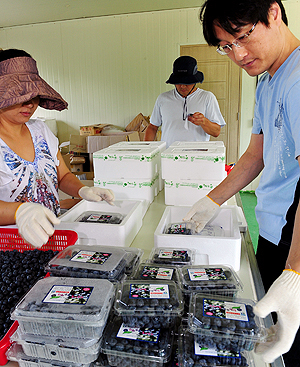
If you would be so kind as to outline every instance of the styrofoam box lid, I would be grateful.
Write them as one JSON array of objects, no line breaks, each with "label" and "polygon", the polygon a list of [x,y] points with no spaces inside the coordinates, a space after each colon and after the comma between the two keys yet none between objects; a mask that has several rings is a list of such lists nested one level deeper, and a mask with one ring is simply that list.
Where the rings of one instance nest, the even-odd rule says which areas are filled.
[{"label": "styrofoam box lid", "polygon": [[[69,246],[57,254],[54,258],[50,260],[46,267],[46,271],[52,271],[65,273],[69,270],[61,268],[62,267],[72,269],[70,268],[86,269],[90,271],[100,271],[107,275],[107,278],[113,278],[125,268],[126,264],[127,253],[123,248],[111,246],[87,245],[72,245],[74,246]],[[61,267],[58,270],[57,267]]]},{"label": "styrofoam box lid", "polygon": [[202,142],[196,141],[177,141],[170,144],[170,147],[195,147],[204,146],[202,147],[208,146],[223,147],[225,146],[223,141],[200,141]]},{"label": "styrofoam box lid", "polygon": [[180,282],[179,283],[184,291],[194,291],[198,290],[202,288],[203,292],[216,291],[224,290],[224,292],[229,291],[227,290],[241,291],[243,287],[241,282],[237,274],[231,266],[227,265],[223,265],[205,265],[204,266],[198,265],[184,266],[179,268],[178,270],[180,278]]},{"label": "styrofoam box lid", "polygon": [[142,262],[131,277],[131,279],[141,280],[144,279],[158,282],[164,280],[170,280],[178,282],[179,278],[178,271],[178,266],[175,265],[159,264],[149,261]]},{"label": "styrofoam box lid", "polygon": [[85,364],[69,362],[65,362],[49,360],[33,357],[28,356],[24,353],[21,345],[14,343],[7,352],[7,356],[8,360],[14,361],[18,362],[20,366],[24,366],[24,365],[28,366],[39,367],[75,367],[89,367],[93,365],[91,363]]},{"label": "styrofoam box lid", "polygon": [[[209,348],[202,345],[197,342],[197,336],[191,333],[187,329],[181,328],[179,329],[178,352],[178,356],[181,361],[180,365],[184,366],[188,365],[191,357],[195,361],[195,365],[200,359],[202,363],[206,360],[205,366],[210,367],[214,367],[218,365],[226,366],[235,365],[254,367],[253,359],[250,353],[246,351],[240,352],[229,351],[223,350],[218,354],[217,348]],[[231,361],[228,365],[228,357]],[[234,362],[235,360],[237,361],[242,360],[239,362]]]},{"label": "styrofoam box lid", "polygon": [[[115,316],[108,324],[104,331],[103,342],[101,346],[101,350],[108,355],[118,356],[129,361],[134,361],[134,366],[143,365],[143,361],[147,361],[148,366],[149,362],[160,363],[164,363],[169,361],[171,355],[173,342],[173,334],[171,328],[158,329],[156,334],[155,329],[145,330],[139,335],[138,328],[133,328],[125,327],[126,330],[130,329],[131,333],[130,339],[127,332],[124,333],[123,323],[121,317]],[[118,350],[118,345],[121,341],[123,337],[127,341],[127,345],[130,345],[141,350],[148,348],[149,355],[139,354],[131,351],[127,352]],[[117,343],[112,343],[112,341],[117,341]]]},{"label": "styrofoam box lid", "polygon": [[162,151],[166,149],[166,142],[162,141],[131,141],[133,142],[121,141],[123,142],[119,142],[113,145],[114,147],[118,146],[127,147],[125,146],[136,147],[148,147],[146,146],[153,147],[158,147],[160,151]]},{"label": "styrofoam box lid", "polygon": [[92,354],[100,349],[100,339],[92,339],[72,338],[68,338],[61,336],[60,337],[40,335],[26,334],[21,332],[18,327],[16,332],[10,337],[11,341],[15,341],[19,344],[23,345],[27,343],[43,345],[47,345],[49,346],[53,345],[57,346],[61,348],[69,348],[81,350],[85,353],[89,353]]},{"label": "styrofoam box lid", "polygon": [[200,159],[202,160],[206,159],[209,160],[214,159],[214,163],[215,162],[225,163],[225,147],[219,146],[203,145],[199,143],[198,146],[192,147],[187,146],[185,147],[171,146],[165,150],[161,154],[161,159],[170,159],[180,161],[180,157],[183,156],[182,159],[186,160],[186,157],[191,158],[194,160]]},{"label": "styrofoam box lid", "polygon": [[[171,249],[167,247],[156,247],[152,249],[152,250],[149,257],[153,262],[161,264],[178,265],[190,265],[194,263],[195,254],[195,250],[193,249],[185,248],[181,248]],[[179,236],[183,236],[185,235],[181,235]]]},{"label": "styrofoam box lid", "polygon": [[152,160],[159,155],[160,151],[158,147],[152,146],[136,146],[138,147],[131,146],[127,147],[119,146],[115,146],[113,145],[106,148],[100,150],[94,153],[93,154],[93,158],[100,159],[105,159],[105,161],[116,160],[120,161],[121,160],[136,160],[143,161],[147,162]]},{"label": "styrofoam box lid", "polygon": [[118,284],[114,308],[118,315],[127,316],[140,316],[144,315],[153,316],[161,315],[166,316],[178,316],[182,314],[183,310],[183,304],[182,293],[178,285],[173,281],[164,281],[160,283],[152,280],[126,280]]},{"label": "styrofoam box lid", "polygon": [[[253,311],[254,301],[249,299],[244,299],[233,297],[218,296],[201,293],[195,293],[191,298],[189,307],[188,330],[194,334],[198,334],[202,333],[212,336],[212,332],[214,336],[225,338],[234,338],[238,340],[256,341],[265,339],[266,331],[262,319],[255,315]],[[216,327],[214,322],[216,319],[220,320],[220,325]],[[227,320],[228,324],[221,323],[223,320]],[[232,325],[233,327],[232,331],[229,330]],[[212,328],[209,326],[214,323]]]},{"label": "styrofoam box lid", "polygon": [[11,316],[14,319],[25,317],[37,319],[44,319],[51,320],[55,319],[66,320],[76,320],[76,322],[94,322],[100,323],[105,319],[110,308],[111,300],[114,294],[114,285],[109,281],[105,279],[81,278],[55,277],[48,277],[38,280],[17,305]]}]

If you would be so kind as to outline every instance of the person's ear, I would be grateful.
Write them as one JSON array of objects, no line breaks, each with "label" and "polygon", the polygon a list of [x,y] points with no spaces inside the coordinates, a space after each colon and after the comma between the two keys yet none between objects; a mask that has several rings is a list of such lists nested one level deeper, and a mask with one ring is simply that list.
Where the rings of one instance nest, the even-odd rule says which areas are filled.
[{"label": "person's ear", "polygon": [[269,11],[269,22],[271,23],[275,22],[275,23],[280,25],[282,20],[282,15],[281,10],[279,5],[276,1],[272,4],[271,5]]}]

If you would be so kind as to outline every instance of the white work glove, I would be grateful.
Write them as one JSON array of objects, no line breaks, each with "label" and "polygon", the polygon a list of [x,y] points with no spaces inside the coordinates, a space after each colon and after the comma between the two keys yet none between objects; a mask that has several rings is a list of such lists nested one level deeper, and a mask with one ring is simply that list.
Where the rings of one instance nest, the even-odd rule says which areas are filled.
[{"label": "white work glove", "polygon": [[199,234],[205,226],[217,213],[220,207],[219,204],[215,203],[209,196],[205,196],[194,204],[191,209],[186,215],[183,219],[183,221],[189,221],[195,223],[196,226],[195,231]]},{"label": "white work glove", "polygon": [[105,201],[109,203],[110,205],[114,205],[113,203],[114,199],[114,195],[113,191],[110,190],[97,187],[93,187],[83,186],[83,187],[79,189],[78,194],[81,198],[90,201],[96,202],[104,200]]},{"label": "white work glove", "polygon": [[31,202],[27,202],[20,205],[17,209],[15,215],[16,220],[16,224],[18,228],[19,233],[23,239],[27,242],[31,244],[35,247],[40,247],[48,241],[49,236],[53,235],[54,229],[53,225],[61,223],[60,221],[52,211],[40,204]]},{"label": "white work glove", "polygon": [[276,279],[265,296],[254,306],[254,313],[258,316],[263,318],[272,312],[277,312],[278,319],[277,323],[268,330],[269,337],[267,340],[256,345],[255,352],[261,355],[263,359],[266,363],[271,363],[282,354],[288,352],[291,347],[300,324],[300,274],[288,269],[287,269]]}]

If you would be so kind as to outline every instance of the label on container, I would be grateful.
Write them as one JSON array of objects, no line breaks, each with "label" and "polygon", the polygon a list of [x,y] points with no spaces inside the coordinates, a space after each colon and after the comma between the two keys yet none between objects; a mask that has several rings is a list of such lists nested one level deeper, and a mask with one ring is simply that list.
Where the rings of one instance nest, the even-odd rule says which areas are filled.
[{"label": "label on container", "polygon": [[72,304],[78,304],[82,305],[86,304],[93,290],[93,287],[83,286],[68,286],[64,285],[62,286],[58,285],[54,285],[43,300],[44,303]]},{"label": "label on container", "polygon": [[141,276],[146,279],[162,279],[171,280],[173,275],[174,269],[170,269],[161,267],[157,267],[145,266],[142,271]]},{"label": "label on container", "polygon": [[117,337],[122,338],[135,340],[149,342],[153,343],[157,343],[159,338],[160,330],[161,329],[151,328],[135,328],[126,326],[122,324],[117,334]]},{"label": "label on container", "polygon": [[69,260],[71,261],[75,261],[79,262],[86,263],[98,264],[103,265],[108,259],[112,254],[110,253],[99,252],[82,250],[75,255]]},{"label": "label on container", "polygon": [[221,268],[200,268],[198,269],[195,268],[191,269],[187,269],[189,276],[190,280],[193,281],[205,281],[226,280],[227,278],[223,269]]},{"label": "label on container", "polygon": [[130,291],[129,298],[151,298],[168,299],[170,298],[169,293],[169,286],[165,284],[136,284],[132,283],[134,284],[130,284]]},{"label": "label on container", "polygon": [[208,299],[203,299],[203,315],[208,316],[220,318],[224,318],[233,320],[244,321],[248,321],[248,317],[245,304],[240,303],[223,301]]},{"label": "label on container", "polygon": [[195,355],[207,356],[216,357],[226,357],[237,358],[241,358],[241,356],[239,352],[232,351],[226,350],[218,350],[214,348],[209,348],[201,346],[202,345],[195,341]]},{"label": "label on container", "polygon": [[168,231],[169,234],[189,234],[188,231],[187,224],[185,223],[181,223],[177,224],[171,224]]},{"label": "label on container", "polygon": [[158,257],[161,258],[176,259],[180,260],[184,260],[187,258],[187,254],[188,255],[186,250],[170,250],[172,251],[164,250],[160,250],[159,253]]}]

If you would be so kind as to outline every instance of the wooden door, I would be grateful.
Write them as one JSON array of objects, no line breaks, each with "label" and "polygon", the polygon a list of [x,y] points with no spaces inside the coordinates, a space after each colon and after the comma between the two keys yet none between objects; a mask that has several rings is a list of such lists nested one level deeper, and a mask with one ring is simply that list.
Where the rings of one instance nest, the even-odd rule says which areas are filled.
[{"label": "wooden door", "polygon": [[241,69],[226,56],[222,56],[217,53],[215,47],[204,45],[181,45],[179,54],[193,56],[197,61],[198,69],[204,73],[204,83],[196,85],[200,88],[211,91],[217,98],[221,111],[227,125],[222,128],[218,138],[211,137],[211,140],[219,140],[223,141],[226,147],[226,163],[237,162],[239,155],[239,139],[240,123],[239,119],[240,113],[240,97]]}]

